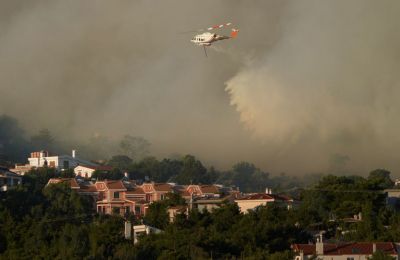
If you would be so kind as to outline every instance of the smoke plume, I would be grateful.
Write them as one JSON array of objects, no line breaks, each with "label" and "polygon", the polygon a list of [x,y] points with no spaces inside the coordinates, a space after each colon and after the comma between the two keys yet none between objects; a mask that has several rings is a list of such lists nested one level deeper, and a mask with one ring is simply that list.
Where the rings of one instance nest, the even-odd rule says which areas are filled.
[{"label": "smoke plume", "polygon": [[292,1],[281,18],[283,22],[281,37],[276,45],[261,56],[255,59],[227,82],[226,90],[230,93],[232,103],[240,113],[241,121],[274,152],[278,161],[290,163],[295,162],[298,166],[316,170],[328,167],[330,157],[340,154],[349,158],[348,167],[354,171],[368,170],[372,167],[386,167],[398,169],[396,151],[399,146],[399,122],[397,118],[400,111],[400,105],[396,101],[400,95],[398,69],[400,65],[400,35],[398,31],[400,5],[399,1],[311,1]]},{"label": "smoke plume", "polygon": [[[400,109],[396,101],[398,94],[399,39],[397,30],[400,4],[395,0],[378,1],[320,1],[314,0],[294,1],[189,1],[57,1],[43,0],[33,1],[12,0],[0,2],[0,112],[17,118],[30,134],[47,127],[58,138],[67,141],[78,140],[84,142],[100,136],[118,140],[125,135],[142,136],[152,143],[152,153],[161,156],[177,153],[191,153],[203,160],[218,167],[228,167],[238,160],[248,160],[265,169],[292,173],[329,170],[339,168],[361,172],[376,167],[385,167],[394,171],[400,168],[396,159],[399,124],[396,117]],[[237,39],[216,43],[206,59],[202,49],[188,42],[194,36],[179,33],[225,22],[231,22],[241,30]],[[340,167],[331,163],[341,161]],[[348,158],[345,162],[334,158]]]}]

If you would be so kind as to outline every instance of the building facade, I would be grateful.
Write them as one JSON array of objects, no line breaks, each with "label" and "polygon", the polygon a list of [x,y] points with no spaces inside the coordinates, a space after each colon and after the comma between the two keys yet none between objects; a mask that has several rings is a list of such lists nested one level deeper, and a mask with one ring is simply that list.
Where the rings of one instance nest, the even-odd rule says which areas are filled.
[{"label": "building facade", "polygon": [[85,178],[91,178],[93,173],[96,171],[101,171],[108,172],[112,171],[113,168],[109,166],[103,166],[93,165],[95,166],[87,165],[79,165],[74,168],[74,170],[75,176],[79,176]]},{"label": "building facade", "polygon": [[249,210],[254,210],[258,207],[261,206],[265,206],[269,203],[277,203],[282,205],[288,208],[289,209],[293,207],[294,201],[293,199],[285,195],[274,194],[269,190],[267,191],[270,193],[257,193],[253,194],[245,195],[242,197],[234,200],[237,204],[239,208],[242,213],[248,213]]},{"label": "building facade", "polygon": [[311,259],[330,260],[368,260],[377,250],[381,251],[397,260],[399,259],[399,249],[397,244],[390,242],[364,242],[344,243],[338,244],[324,243],[320,237],[316,244],[293,244],[292,249],[295,254],[295,260],[307,260]]},{"label": "building facade", "polygon": [[15,173],[10,171],[8,168],[4,167],[0,167],[0,191],[6,191],[12,187],[17,185],[22,184],[22,177]]},{"label": "building facade", "polygon": [[30,157],[28,159],[30,168],[48,167],[53,168],[58,170],[73,169],[79,165],[97,166],[97,164],[81,159],[76,156],[76,151],[72,149],[72,155],[64,155],[50,156],[47,151],[32,152]]}]

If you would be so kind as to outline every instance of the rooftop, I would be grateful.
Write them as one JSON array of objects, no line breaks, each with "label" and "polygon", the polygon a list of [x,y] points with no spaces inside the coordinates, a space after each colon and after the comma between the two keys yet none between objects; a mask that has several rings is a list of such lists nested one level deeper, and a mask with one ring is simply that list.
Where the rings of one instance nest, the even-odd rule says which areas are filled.
[{"label": "rooftop", "polygon": [[[324,255],[369,255],[373,254],[373,242],[361,242],[359,243],[350,243],[334,244],[330,244],[324,243]],[[391,242],[376,242],[376,250],[382,251],[387,254],[393,255],[397,255],[397,249],[395,244]],[[312,255],[316,254],[316,244],[293,244],[292,249],[296,252],[303,251],[304,255]]]}]

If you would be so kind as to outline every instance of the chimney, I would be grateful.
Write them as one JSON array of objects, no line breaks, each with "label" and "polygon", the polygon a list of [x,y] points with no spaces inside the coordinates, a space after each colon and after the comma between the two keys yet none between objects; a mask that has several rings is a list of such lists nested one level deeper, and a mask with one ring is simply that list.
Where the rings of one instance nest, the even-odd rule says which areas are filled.
[{"label": "chimney", "polygon": [[304,251],[302,250],[300,250],[300,260],[304,260]]},{"label": "chimney", "polygon": [[372,250],[374,254],[376,251],[376,243],[373,243],[373,250]]},{"label": "chimney", "polygon": [[131,222],[127,221],[125,221],[125,229],[124,236],[125,234],[125,239],[131,239],[132,227],[132,226]]},{"label": "chimney", "polygon": [[272,194],[272,189],[266,188],[266,189],[265,193],[269,195],[270,194]]},{"label": "chimney", "polygon": [[324,251],[323,236],[322,231],[317,239],[316,248],[316,254],[319,255],[324,255]]},{"label": "chimney", "polygon": [[129,179],[129,175],[128,172],[124,172],[124,177]]},{"label": "chimney", "polygon": [[72,157],[75,158],[76,156],[76,150],[72,150]]}]

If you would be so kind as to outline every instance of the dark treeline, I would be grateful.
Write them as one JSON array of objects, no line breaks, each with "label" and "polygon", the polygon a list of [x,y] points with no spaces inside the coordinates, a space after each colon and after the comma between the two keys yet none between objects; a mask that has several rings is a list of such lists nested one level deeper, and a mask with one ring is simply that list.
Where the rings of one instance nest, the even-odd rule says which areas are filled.
[{"label": "dark treeline", "polygon": [[304,187],[318,180],[322,175],[309,175],[305,178],[300,178],[283,174],[274,177],[269,173],[261,170],[251,163],[247,162],[240,162],[236,164],[229,170],[222,171],[211,167],[207,168],[201,161],[191,155],[187,155],[173,159],[169,158],[160,160],[149,155],[150,142],[140,137],[135,137],[128,135],[123,136],[120,141],[113,141],[101,136],[95,136],[76,146],[73,142],[60,141],[54,138],[48,129],[43,129],[34,135],[30,136],[22,129],[14,118],[3,115],[0,119],[0,165],[11,167],[16,163],[25,163],[31,151],[46,150],[57,154],[70,153],[71,149],[78,148],[79,157],[107,164],[115,168],[112,173],[97,172],[93,177],[101,179],[121,179],[125,171],[129,172],[130,178],[146,181],[165,182],[175,182],[181,184],[207,184],[214,183],[239,187],[242,192],[259,192],[264,191],[266,187],[274,189],[278,191],[287,190],[298,187]]},{"label": "dark treeline", "polygon": [[[230,186],[234,186],[239,187],[242,192],[264,192],[266,187],[272,188],[278,191],[287,191],[294,188],[304,187],[317,181],[322,176],[317,174],[308,176],[308,178],[302,179],[292,176],[288,176],[284,174],[277,176],[272,176],[267,172],[261,170],[251,163],[247,162],[240,162],[236,164],[229,170],[221,171],[213,167],[207,168],[202,164],[202,162],[191,155],[184,156],[180,159],[167,159],[159,160],[154,157],[146,157],[143,159],[135,162],[127,156],[123,155],[118,155],[111,158],[106,164],[114,167],[122,172],[128,172],[131,179],[159,182],[174,182],[180,184],[210,184],[215,183]],[[115,173],[105,174],[101,172],[95,172],[94,177],[117,179],[123,174],[116,175]]]}]

